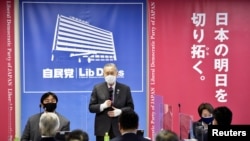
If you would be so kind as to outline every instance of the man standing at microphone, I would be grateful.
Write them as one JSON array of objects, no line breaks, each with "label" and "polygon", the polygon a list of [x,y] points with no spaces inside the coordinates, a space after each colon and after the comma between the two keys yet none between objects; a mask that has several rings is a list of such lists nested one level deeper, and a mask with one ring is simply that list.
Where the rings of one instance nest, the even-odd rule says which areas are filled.
[{"label": "man standing at microphone", "polygon": [[118,117],[122,112],[123,111],[129,109],[134,109],[134,105],[133,100],[131,93],[130,87],[124,84],[117,82],[116,79],[118,75],[118,70],[115,64],[111,63],[109,63],[104,66],[103,70],[103,74],[106,81],[96,85],[95,85],[92,91],[89,104],[89,112],[97,114],[95,115],[94,132],[96,137],[96,141],[103,141],[105,133],[108,132],[110,139],[111,139],[117,136],[120,136],[121,134],[118,127]]}]

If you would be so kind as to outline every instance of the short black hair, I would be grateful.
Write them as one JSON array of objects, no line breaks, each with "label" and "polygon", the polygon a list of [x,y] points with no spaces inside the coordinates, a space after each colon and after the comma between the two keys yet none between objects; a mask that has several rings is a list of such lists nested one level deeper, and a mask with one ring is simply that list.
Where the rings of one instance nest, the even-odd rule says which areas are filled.
[{"label": "short black hair", "polygon": [[43,105],[43,101],[48,97],[51,96],[56,99],[56,104],[58,102],[58,98],[55,93],[51,92],[47,92],[43,94],[40,100],[40,101]]},{"label": "short black hair", "polygon": [[198,110],[197,108],[199,116],[202,117],[202,112],[205,108],[206,109],[211,113],[213,113],[214,108],[213,107],[210,103],[202,103],[198,106]]},{"label": "short black hair", "polygon": [[138,127],[139,121],[139,117],[137,113],[132,109],[128,110],[124,110],[119,117],[119,121],[120,125],[121,128],[126,130],[127,129],[137,129]]},{"label": "short black hair", "polygon": [[233,113],[232,112],[228,107],[224,106],[218,106],[220,107],[216,107],[213,112],[213,116],[215,120],[216,120],[218,125],[227,125],[225,126],[231,125]]},{"label": "short black hair", "polygon": [[66,141],[76,140],[83,141],[88,141],[89,139],[87,132],[84,131],[80,129],[74,129],[76,130],[72,130],[66,137]]}]

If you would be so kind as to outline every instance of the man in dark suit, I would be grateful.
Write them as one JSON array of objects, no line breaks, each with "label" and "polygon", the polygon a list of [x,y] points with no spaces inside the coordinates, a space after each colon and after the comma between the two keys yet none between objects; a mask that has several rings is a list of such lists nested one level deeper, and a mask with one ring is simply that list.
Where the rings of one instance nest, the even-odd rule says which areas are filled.
[{"label": "man in dark suit", "polygon": [[111,140],[114,137],[119,136],[121,135],[119,130],[118,127],[118,117],[124,110],[129,109],[134,109],[134,105],[131,93],[130,87],[124,84],[117,82],[116,79],[118,75],[118,71],[116,65],[112,63],[109,63],[104,66],[103,70],[103,74],[106,81],[96,85],[95,85],[91,94],[91,96],[89,106],[89,111],[92,113],[96,113],[95,118],[94,132],[96,137],[96,141],[103,141],[104,139],[105,132],[108,132]]},{"label": "man in dark suit", "polygon": [[178,136],[174,131],[166,129],[165,131],[164,129],[160,131],[156,134],[155,141],[180,141]]},{"label": "man in dark suit", "polygon": [[212,124],[215,125],[226,126],[230,126],[232,122],[233,114],[233,113],[229,107],[225,106],[218,106],[220,107],[216,107],[213,112],[213,116],[214,118]]},{"label": "man in dark suit", "polygon": [[149,139],[145,138],[141,135],[137,135],[137,131],[139,124],[139,118],[137,114],[134,110],[127,110],[123,111],[119,118],[119,128],[122,135],[114,138],[110,140],[112,141],[150,141]]},{"label": "man in dark suit", "polygon": [[72,131],[66,136],[65,140],[66,138],[66,141],[89,141],[89,138],[88,133],[80,129],[76,129]]},{"label": "man in dark suit", "polygon": [[[58,99],[55,93],[49,92],[47,92],[43,94],[40,100],[40,108],[42,107],[44,110],[44,112],[53,112],[57,114],[59,118],[60,124],[58,131],[70,131],[70,121],[66,118],[57,112],[55,111],[57,106]],[[39,121],[42,114],[43,113],[38,113],[30,117],[29,118],[27,122],[21,138],[21,141],[40,141],[41,139],[41,135],[39,129]]]}]

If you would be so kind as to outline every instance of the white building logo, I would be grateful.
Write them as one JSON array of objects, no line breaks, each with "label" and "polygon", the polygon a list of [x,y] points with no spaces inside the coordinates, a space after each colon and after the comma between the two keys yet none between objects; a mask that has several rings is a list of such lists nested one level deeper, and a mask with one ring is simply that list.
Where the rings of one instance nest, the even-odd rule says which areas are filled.
[{"label": "white building logo", "polygon": [[62,15],[58,15],[56,24],[54,37],[52,49],[52,54],[51,61],[54,61],[58,57],[59,59],[61,54],[65,55],[65,53],[67,57],[77,57],[78,62],[81,63],[85,58],[89,64],[92,61],[117,61],[116,55],[113,36],[112,32],[96,27],[91,25],[85,21],[72,17],[67,17]]}]

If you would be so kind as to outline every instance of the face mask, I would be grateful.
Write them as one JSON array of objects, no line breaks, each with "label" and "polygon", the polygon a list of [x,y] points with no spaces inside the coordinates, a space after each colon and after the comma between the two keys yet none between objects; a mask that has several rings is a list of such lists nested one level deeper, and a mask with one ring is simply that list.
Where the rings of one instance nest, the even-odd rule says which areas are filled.
[{"label": "face mask", "polygon": [[105,81],[109,84],[114,84],[116,80],[116,76],[112,75],[109,75],[105,77]]},{"label": "face mask", "polygon": [[50,112],[54,112],[57,106],[57,103],[46,103],[48,104],[44,104],[44,107],[45,111]]},{"label": "face mask", "polygon": [[213,120],[213,117],[205,117],[207,118],[202,117],[202,121],[207,124],[211,124]]}]

